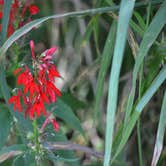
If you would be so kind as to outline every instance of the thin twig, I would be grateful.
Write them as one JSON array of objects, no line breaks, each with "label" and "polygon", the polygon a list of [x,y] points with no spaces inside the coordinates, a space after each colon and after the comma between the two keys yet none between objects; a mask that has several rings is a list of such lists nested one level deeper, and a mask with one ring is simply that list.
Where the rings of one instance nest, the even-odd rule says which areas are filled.
[{"label": "thin twig", "polygon": [[104,154],[100,152],[98,152],[88,147],[77,144],[76,144],[69,142],[44,142],[43,147],[48,150],[74,150],[81,151],[85,153],[101,159],[105,158],[104,157]]}]

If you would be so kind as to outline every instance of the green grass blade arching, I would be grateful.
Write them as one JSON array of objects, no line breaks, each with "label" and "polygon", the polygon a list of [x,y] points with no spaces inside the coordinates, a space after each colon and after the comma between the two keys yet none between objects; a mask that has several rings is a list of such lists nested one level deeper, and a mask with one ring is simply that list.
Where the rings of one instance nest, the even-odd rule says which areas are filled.
[{"label": "green grass blade arching", "polygon": [[1,37],[0,44],[4,43],[5,40],[7,35],[8,24],[10,15],[10,9],[12,2],[12,0],[5,0],[4,2],[3,15],[2,22],[2,26]]},{"label": "green grass blade arching", "polygon": [[125,129],[124,135],[122,136],[120,144],[118,147],[116,152],[113,158],[112,163],[119,154],[125,145],[135,125],[141,113],[146,105],[150,100],[155,93],[161,85],[166,79],[166,65],[160,72],[152,83],[151,85],[140,100],[136,106],[133,113],[130,118]]},{"label": "green grass blade arching", "polygon": [[104,166],[109,166],[111,153],[112,149],[113,135],[114,124],[115,118],[115,114],[117,106],[118,86],[119,80],[119,76],[122,63],[124,50],[125,46],[127,33],[129,25],[130,18],[131,18],[135,2],[136,1],[122,0],[120,8],[120,11],[118,23],[115,46],[114,50],[112,66],[109,84],[108,101],[107,108],[106,127],[106,132],[105,151],[104,162]]},{"label": "green grass blade arching", "polygon": [[137,76],[141,65],[143,62],[144,58],[147,54],[152,45],[156,39],[158,35],[164,26],[166,22],[165,15],[166,17],[166,0],[165,0],[160,8],[154,17],[151,23],[147,29],[147,30],[144,35],[138,53],[136,60],[136,62],[134,66],[133,76],[132,85],[132,89],[130,93],[129,98],[127,102],[125,121],[125,127],[127,124],[128,126],[127,121],[130,115],[132,108],[134,100],[135,93],[136,83]]},{"label": "green grass blade arching", "polygon": [[95,110],[95,119],[99,117],[100,117],[100,105],[103,92],[104,82],[106,74],[106,73],[111,62],[111,60],[113,52],[115,40],[115,38],[117,23],[115,22],[113,22],[110,29],[109,33],[106,40],[106,44],[105,44],[103,52],[101,56],[102,57],[99,73],[97,83],[96,93]]},{"label": "green grass blade arching", "polygon": [[166,90],[164,96],[162,104],[162,106],[161,110],[159,123],[157,131],[157,135],[155,145],[153,156],[152,163],[151,165],[154,166],[156,166],[160,156],[161,152],[163,148],[163,144],[165,131],[166,125]]}]

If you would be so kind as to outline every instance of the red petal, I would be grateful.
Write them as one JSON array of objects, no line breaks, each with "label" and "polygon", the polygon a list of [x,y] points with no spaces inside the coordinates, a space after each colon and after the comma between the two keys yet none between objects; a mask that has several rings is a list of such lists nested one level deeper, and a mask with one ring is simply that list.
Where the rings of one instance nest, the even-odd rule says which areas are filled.
[{"label": "red petal", "polygon": [[2,11],[1,13],[0,11],[0,19],[2,19],[3,15]]},{"label": "red petal", "polygon": [[23,69],[21,68],[17,68],[19,69],[14,70],[13,74],[16,75]]},{"label": "red petal", "polygon": [[56,53],[57,47],[53,47],[49,49],[46,51],[46,57],[53,54],[55,51]]},{"label": "red petal", "polygon": [[31,14],[31,15],[35,15],[39,12],[39,8],[35,5],[31,5],[29,8],[29,10]]},{"label": "red petal", "polygon": [[8,103],[11,104],[17,100],[17,96],[11,96],[13,97],[9,98]]},{"label": "red petal", "polygon": [[35,59],[34,46],[34,41],[32,40],[30,41],[30,45],[32,56],[32,58]]},{"label": "red petal", "polygon": [[4,0],[0,0],[0,5],[4,5]]},{"label": "red petal", "polygon": [[60,131],[59,130],[59,125],[55,119],[52,119],[51,121],[56,132]]},{"label": "red petal", "polygon": [[8,27],[8,37],[12,35],[14,32],[14,28],[12,24],[9,24]]}]

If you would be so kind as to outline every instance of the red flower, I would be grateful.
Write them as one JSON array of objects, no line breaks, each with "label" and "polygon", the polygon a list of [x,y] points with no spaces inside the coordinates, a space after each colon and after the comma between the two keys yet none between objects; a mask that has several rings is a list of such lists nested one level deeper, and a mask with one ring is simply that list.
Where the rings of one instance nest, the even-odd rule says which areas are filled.
[{"label": "red flower", "polygon": [[[8,29],[7,34],[8,37],[14,33],[15,29],[16,29],[24,25],[28,22],[31,21],[31,17],[32,15],[36,15],[39,11],[39,9],[36,5],[32,5],[31,6],[30,1],[27,0],[27,1],[22,10],[21,12],[20,9],[21,7],[18,0],[14,0],[14,1],[11,6],[10,13]],[[27,19],[26,20],[25,15],[26,11],[29,11],[30,17],[29,15]],[[4,0],[0,0],[0,5],[4,5]],[[2,19],[3,14],[1,10],[0,13],[0,19]],[[18,25],[17,27],[15,26]],[[20,16],[21,14],[21,18]],[[1,28],[0,30],[1,32]]]},{"label": "red flower", "polygon": [[45,116],[46,114],[46,112],[45,107],[41,99],[39,98],[40,99],[36,99],[35,103],[33,104],[29,110],[27,110],[29,113],[30,119],[34,119],[35,114],[38,118],[41,114],[42,112]]},{"label": "red flower", "polygon": [[48,76],[51,81],[54,81],[55,76],[56,77],[60,77],[60,75],[55,66],[51,64],[48,69]]},{"label": "red flower", "polygon": [[39,12],[39,8],[35,5],[31,5],[30,7],[29,5],[29,10],[31,14],[31,15],[35,15]]},{"label": "red flower", "polygon": [[[34,70],[34,74],[27,66],[15,70],[13,74],[17,76],[17,83],[20,87],[21,86],[18,94],[13,96],[9,99],[9,104],[14,103],[14,110],[18,109],[19,112],[24,110],[24,114],[26,118],[27,114],[30,118],[30,119],[34,119],[35,116],[39,117],[43,114],[45,117],[47,114],[45,107],[45,104],[49,104],[55,102],[57,96],[61,96],[61,93],[57,87],[55,86],[54,81],[55,77],[60,77],[60,75],[53,63],[52,59],[52,55],[54,54],[57,49],[56,47],[53,47],[47,50],[40,56],[36,57],[35,54],[34,50],[35,46],[33,41],[31,39],[30,44],[31,51],[32,57]],[[59,127],[56,121],[54,120],[51,121],[56,131],[58,131]],[[22,99],[24,106],[25,107],[22,106],[20,100]]]},{"label": "red flower", "polygon": [[2,11],[1,13],[0,11],[0,19],[2,19],[3,15]]},{"label": "red flower", "polygon": [[21,93],[22,92],[18,91],[18,94],[13,96],[8,100],[9,104],[12,104],[13,102],[14,106],[14,112],[15,110],[16,112],[17,108],[20,113],[22,110],[21,102],[20,101]]},{"label": "red flower", "polygon": [[4,5],[4,0],[0,0],[0,5]]},{"label": "red flower", "polygon": [[14,0],[14,3],[12,4],[12,8],[15,9],[19,8],[19,4],[18,0]]}]

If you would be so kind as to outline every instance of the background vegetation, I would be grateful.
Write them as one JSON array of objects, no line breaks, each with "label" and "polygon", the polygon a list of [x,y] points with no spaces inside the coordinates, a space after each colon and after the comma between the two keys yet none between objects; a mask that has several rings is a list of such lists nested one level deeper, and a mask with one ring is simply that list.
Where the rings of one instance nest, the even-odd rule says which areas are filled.
[{"label": "background vegetation", "polygon": [[[40,8],[40,12],[32,18],[32,21],[15,31],[15,33],[6,40],[6,34],[5,27],[8,23],[10,5],[6,5],[5,12],[2,19],[1,45],[0,52],[0,103],[0,162],[2,166],[42,165],[47,166],[56,165],[60,166],[71,165],[76,166],[81,165],[90,166],[111,165],[118,166],[157,165],[162,166],[166,165],[165,133],[166,119],[166,45],[165,25],[166,21],[166,0],[155,0],[139,1],[123,0],[119,1],[107,0],[94,0],[90,1],[82,0],[54,0],[44,1],[36,0],[32,2]],[[12,91],[16,86],[15,79],[13,72],[17,67],[24,63],[30,63],[30,54],[29,41],[34,40],[36,44],[35,52],[39,54],[54,45],[58,45],[58,52],[55,56],[55,62],[63,79],[54,81],[61,91],[63,95],[47,109],[54,112],[60,125],[60,131],[55,133],[52,127],[48,126],[45,132],[40,135],[40,139],[43,151],[40,155],[33,151],[33,142],[30,137],[33,132],[32,121],[25,119],[23,115],[13,111],[13,106],[8,105],[8,100]],[[37,120],[39,128],[43,122],[43,117]],[[12,3],[12,0],[5,0],[5,4]]]}]

